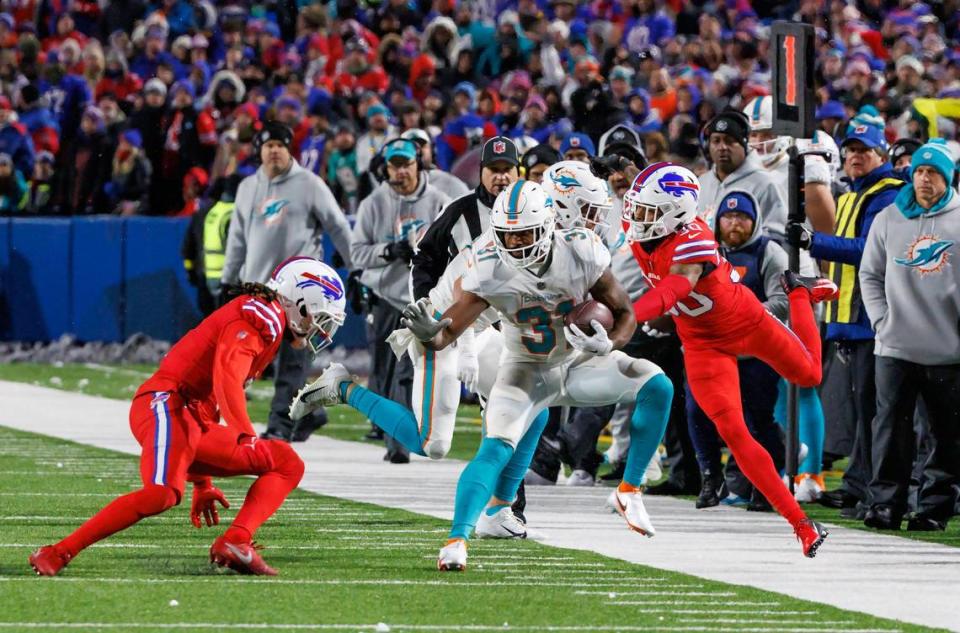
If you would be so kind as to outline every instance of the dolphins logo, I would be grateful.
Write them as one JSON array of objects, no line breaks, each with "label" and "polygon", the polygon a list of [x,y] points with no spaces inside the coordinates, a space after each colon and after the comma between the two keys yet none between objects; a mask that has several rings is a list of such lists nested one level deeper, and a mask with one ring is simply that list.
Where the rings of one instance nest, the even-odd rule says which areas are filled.
[{"label": "dolphins logo", "polygon": [[945,267],[949,260],[948,250],[956,243],[952,240],[940,240],[936,235],[923,235],[916,238],[907,249],[906,257],[895,257],[894,261],[899,265],[913,268],[923,275],[939,272]]}]

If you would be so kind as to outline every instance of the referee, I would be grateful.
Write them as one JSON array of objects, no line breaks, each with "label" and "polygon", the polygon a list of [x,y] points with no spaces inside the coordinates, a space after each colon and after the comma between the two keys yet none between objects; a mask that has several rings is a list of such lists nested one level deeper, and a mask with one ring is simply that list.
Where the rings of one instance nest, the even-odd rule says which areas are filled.
[{"label": "referee", "polygon": [[513,141],[505,137],[499,136],[489,139],[483,146],[481,156],[481,182],[475,190],[450,202],[429,227],[418,245],[418,251],[412,258],[412,280],[414,301],[424,297],[434,288],[451,260],[465,247],[469,245],[489,227],[490,215],[496,197],[510,185],[519,179],[519,158],[517,148]]}]

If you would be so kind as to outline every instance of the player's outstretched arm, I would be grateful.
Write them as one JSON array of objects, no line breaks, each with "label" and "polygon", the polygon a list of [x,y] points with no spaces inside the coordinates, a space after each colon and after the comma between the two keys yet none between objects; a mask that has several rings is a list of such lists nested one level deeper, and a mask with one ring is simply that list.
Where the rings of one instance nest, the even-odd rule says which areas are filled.
[{"label": "player's outstretched arm", "polygon": [[626,291],[613,275],[609,267],[601,276],[590,290],[593,299],[607,306],[611,311],[614,317],[614,325],[609,333],[609,337],[613,345],[613,349],[620,349],[631,339],[637,326],[629,296]]},{"label": "player's outstretched arm", "polygon": [[691,264],[673,264],[670,269],[670,274],[657,283],[655,287],[643,294],[633,305],[634,316],[637,322],[645,322],[660,316],[674,307],[676,303],[690,294],[703,272],[703,265],[698,263]]}]

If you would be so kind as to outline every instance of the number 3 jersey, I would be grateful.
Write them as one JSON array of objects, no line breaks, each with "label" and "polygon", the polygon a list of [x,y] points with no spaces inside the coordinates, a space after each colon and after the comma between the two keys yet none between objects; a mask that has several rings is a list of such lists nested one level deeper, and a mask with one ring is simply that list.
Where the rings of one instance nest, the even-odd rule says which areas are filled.
[{"label": "number 3 jersey", "polygon": [[704,272],[690,294],[684,298],[671,310],[680,338],[685,346],[709,347],[711,343],[739,338],[763,318],[765,309],[748,288],[739,283],[739,276],[729,262],[720,255],[715,237],[705,222],[699,218],[659,241],[647,243],[631,242],[631,249],[648,283],[654,287],[669,274],[674,264],[704,264]]},{"label": "number 3 jersey", "polygon": [[505,348],[503,360],[510,362],[562,362],[569,359],[575,351],[568,343],[563,333],[563,318],[576,305],[588,298],[590,290],[610,265],[611,259],[608,249],[594,232],[582,229],[556,230],[548,266],[541,276],[502,261],[494,244],[492,233],[484,233],[474,242],[473,259],[463,280],[462,289],[485,299],[500,315]]}]

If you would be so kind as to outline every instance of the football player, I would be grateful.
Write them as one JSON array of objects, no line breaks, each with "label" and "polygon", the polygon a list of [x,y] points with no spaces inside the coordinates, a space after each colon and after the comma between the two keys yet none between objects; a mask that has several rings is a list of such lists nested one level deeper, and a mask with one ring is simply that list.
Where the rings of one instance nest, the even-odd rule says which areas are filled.
[{"label": "football player", "polygon": [[[462,293],[457,301],[440,316],[423,300],[406,308],[404,323],[427,349],[442,350],[451,344],[491,306],[500,314],[504,349],[486,408],[486,434],[475,457],[462,473],[458,483],[452,529],[438,559],[439,570],[464,570],[467,558],[466,543],[481,513],[494,514],[508,502],[507,492],[497,488],[505,472],[521,478],[527,465],[515,449],[537,430],[530,425],[549,406],[595,406],[636,400],[638,405],[632,420],[631,458],[622,484],[610,496],[631,529],[651,537],[655,532],[641,500],[642,474],[663,434],[673,393],[672,385],[655,364],[614,351],[630,339],[636,326],[631,314],[629,298],[610,271],[610,253],[597,234],[582,228],[557,231],[553,203],[538,184],[520,179],[498,196],[492,212],[490,229],[474,242],[473,255],[462,283]],[[576,324],[564,326],[564,316],[589,297],[609,307],[615,320],[609,334],[596,319],[591,324],[592,333],[583,332]]]},{"label": "football player", "polygon": [[142,448],[140,468],[143,487],[114,500],[62,541],[36,550],[28,560],[39,575],[54,576],[85,548],[147,517],[162,513],[182,501],[187,480],[194,484],[190,517],[198,529],[203,518],[209,527],[219,523],[217,504],[230,507],[222,492],[212,484],[211,477],[257,475],[231,526],[210,546],[210,561],[245,574],[276,575],[276,571],[265,563],[252,542],[256,532],[300,482],[305,466],[295,451],[284,441],[259,439],[246,411],[245,382],[257,377],[274,358],[283,337],[289,337],[295,347],[311,349],[314,353],[329,345],[336,330],[345,320],[343,283],[332,268],[309,257],[295,257],[279,265],[266,285],[249,283],[241,285],[241,295],[210,315],[171,348],[154,374],[136,391],[130,411],[130,429]]},{"label": "football player", "polygon": [[714,234],[697,214],[699,181],[691,171],[671,163],[656,163],[639,172],[623,200],[622,222],[636,259],[652,288],[633,304],[636,320],[643,323],[670,311],[683,346],[688,385],[698,404],[716,426],[747,478],[792,525],[805,555],[812,558],[828,533],[822,526],[808,518],[781,481],[770,455],[751,435],[744,420],[738,383],[737,356],[753,356],[767,363],[783,377],[803,387],[813,387],[821,381],[821,344],[811,304],[835,297],[838,288],[829,280],[785,272],[780,280],[788,296],[792,330],[772,316],[746,286],[739,284],[736,270],[720,255]]}]

